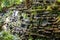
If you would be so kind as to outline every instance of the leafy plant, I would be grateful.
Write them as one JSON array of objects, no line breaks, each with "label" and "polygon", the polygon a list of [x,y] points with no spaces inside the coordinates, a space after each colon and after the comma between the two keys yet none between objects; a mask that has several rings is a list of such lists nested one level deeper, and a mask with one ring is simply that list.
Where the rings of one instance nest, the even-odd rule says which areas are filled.
[{"label": "leafy plant", "polygon": [[19,38],[11,34],[10,33],[10,32],[9,32],[4,31],[0,32],[0,40],[19,40]]},{"label": "leafy plant", "polygon": [[0,11],[1,11],[3,7],[9,7],[14,5],[15,4],[19,4],[23,1],[21,0],[1,0],[0,3]]},{"label": "leafy plant", "polygon": [[60,2],[60,0],[57,0],[57,2]]}]

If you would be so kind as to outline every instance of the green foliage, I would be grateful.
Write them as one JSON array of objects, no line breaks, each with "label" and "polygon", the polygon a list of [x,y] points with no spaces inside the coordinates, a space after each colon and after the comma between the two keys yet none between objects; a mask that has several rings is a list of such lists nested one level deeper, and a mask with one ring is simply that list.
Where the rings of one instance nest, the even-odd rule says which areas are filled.
[{"label": "green foliage", "polygon": [[19,4],[23,1],[21,0],[1,0],[0,3],[0,12],[2,8],[5,7],[9,7],[13,5],[14,4]]},{"label": "green foliage", "polygon": [[57,2],[60,2],[60,0],[57,0]]},{"label": "green foliage", "polygon": [[15,36],[11,34],[10,33],[10,32],[9,32],[4,31],[0,32],[0,40],[18,40],[20,39]]}]

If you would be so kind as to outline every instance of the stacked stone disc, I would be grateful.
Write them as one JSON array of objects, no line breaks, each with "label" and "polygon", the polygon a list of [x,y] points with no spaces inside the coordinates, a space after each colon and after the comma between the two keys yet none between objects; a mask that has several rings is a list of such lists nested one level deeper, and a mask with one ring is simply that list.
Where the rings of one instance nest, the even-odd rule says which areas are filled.
[{"label": "stacked stone disc", "polygon": [[[41,10],[37,8],[33,9],[32,10],[33,5],[35,7],[42,6],[44,9],[45,5],[46,4],[39,3],[35,3],[35,5],[34,3],[30,9],[28,9],[27,14],[30,14],[29,18],[30,16],[30,25],[26,32],[25,36],[27,37],[25,38],[33,37],[33,40],[37,39],[35,38],[40,38],[44,39],[45,38],[47,40],[58,40],[59,37],[60,39],[60,22],[56,22],[58,21],[57,17],[59,16],[59,13],[58,13],[60,10],[58,10],[58,7],[56,10],[55,7],[51,9],[53,10],[47,10],[43,9],[43,11],[41,8]],[[48,6],[47,3],[46,5]]]},{"label": "stacked stone disc", "polygon": [[[24,31],[22,35],[23,35],[23,37],[22,40],[28,40],[29,38],[32,37],[32,40],[42,39],[42,40],[58,40],[60,38],[60,22],[59,22],[60,20],[59,17],[60,17],[60,10],[59,10],[60,6],[58,4],[56,8],[55,6],[52,6],[52,2],[51,1],[49,2],[49,1],[46,1],[46,3],[43,3],[43,1],[37,1],[37,2],[34,2],[34,1],[36,1],[36,0],[33,0],[33,2],[32,5],[30,4],[29,5],[32,6],[29,9],[22,8],[22,5],[21,5],[21,8],[18,7],[19,10],[23,12],[21,13],[20,21],[22,21],[22,26],[21,27],[26,28],[26,30],[24,30],[25,32]],[[51,10],[49,9],[49,10],[46,10],[47,9],[47,7],[49,8],[48,6],[50,6],[50,8],[53,9]],[[26,19],[23,17],[25,15],[27,18]],[[25,5],[23,6],[24,7]],[[24,15],[22,16],[22,15]],[[25,24],[23,25],[23,24]],[[25,25],[25,27],[24,26]],[[53,3],[54,4],[54,3]],[[24,35],[23,35],[24,34]]]}]

